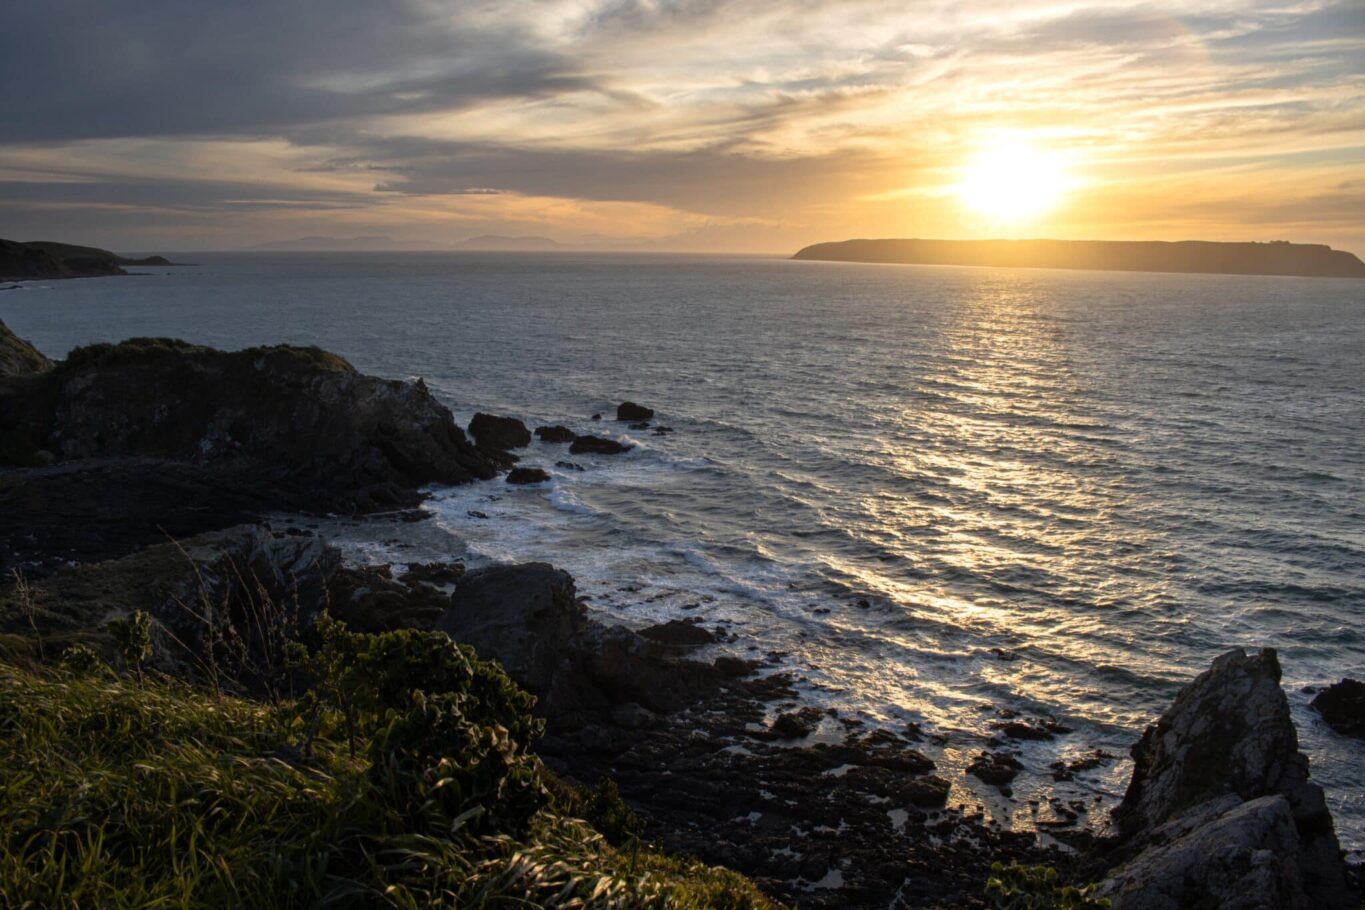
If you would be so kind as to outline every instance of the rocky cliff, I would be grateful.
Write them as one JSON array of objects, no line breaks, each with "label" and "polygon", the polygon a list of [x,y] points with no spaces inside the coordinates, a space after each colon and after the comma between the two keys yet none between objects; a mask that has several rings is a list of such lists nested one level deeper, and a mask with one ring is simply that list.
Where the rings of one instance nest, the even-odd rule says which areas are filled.
[{"label": "rocky cliff", "polygon": [[318,349],[281,346],[224,352],[167,339],[135,339],[115,345],[102,344],[74,350],[66,360],[46,372],[0,380],[0,430],[56,461],[115,456],[147,456],[258,471],[265,485],[289,491],[289,498],[337,508],[375,509],[416,502],[415,488],[428,483],[459,483],[493,476],[494,469],[422,384],[364,376],[341,358]]},{"label": "rocky cliff", "polygon": [[1179,910],[1193,907],[1287,910],[1359,907],[1359,899],[1350,882],[1321,788],[1310,781],[1307,758],[1300,752],[1274,649],[1249,655],[1239,648],[1224,655],[1180,692],[1173,704],[1133,747],[1134,775],[1124,799],[1114,813],[1123,861],[1102,887],[1116,910]]}]

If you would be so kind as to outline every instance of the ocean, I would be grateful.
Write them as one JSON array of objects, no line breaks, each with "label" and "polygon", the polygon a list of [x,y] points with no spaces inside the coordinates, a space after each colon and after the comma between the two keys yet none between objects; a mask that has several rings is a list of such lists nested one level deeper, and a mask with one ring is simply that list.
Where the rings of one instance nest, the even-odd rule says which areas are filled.
[{"label": "ocean", "polygon": [[[477,409],[622,438],[635,446],[626,456],[568,456],[564,447],[534,442],[522,460],[552,473],[550,484],[515,489],[500,480],[432,492],[432,519],[398,535],[342,524],[337,538],[356,559],[408,562],[436,558],[549,561],[572,572],[593,610],[635,627],[688,616],[730,633],[716,651],[771,657],[798,679],[803,700],[882,726],[916,722],[949,738],[933,755],[958,786],[954,801],[981,805],[1002,823],[1028,827],[1031,800],[1061,791],[1048,766],[1101,748],[1119,758],[1067,785],[1066,795],[1112,804],[1127,783],[1127,748],[1185,682],[1231,646],[1278,648],[1299,734],[1349,850],[1365,850],[1365,744],[1333,734],[1308,707],[1308,689],[1365,671],[1365,281],[848,264],[742,257],[557,254],[192,254],[193,268],[156,268],[141,276],[32,284],[0,294],[0,318],[52,357],[89,341],[165,335],[227,348],[282,342],[317,345],[342,354],[363,371],[395,378],[421,377],[463,424]],[[985,746],[1002,709],[1053,717],[1076,732],[1023,746],[1026,771],[1010,803],[955,773]],[[611,419],[623,399],[653,407],[668,435],[632,429]]]}]

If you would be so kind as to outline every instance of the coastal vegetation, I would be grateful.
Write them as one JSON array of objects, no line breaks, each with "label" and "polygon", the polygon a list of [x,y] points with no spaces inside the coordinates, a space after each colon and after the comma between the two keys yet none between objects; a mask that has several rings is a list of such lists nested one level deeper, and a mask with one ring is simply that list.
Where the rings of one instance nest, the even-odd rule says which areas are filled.
[{"label": "coastal vegetation", "polygon": [[0,890],[10,907],[272,906],[494,907],[498,906],[735,908],[776,908],[742,877],[642,845],[633,816],[608,784],[586,793],[552,776],[530,749],[543,724],[531,714],[533,700],[494,665],[439,633],[408,630],[377,635],[356,634],[324,614],[318,618],[314,648],[297,647],[291,667],[305,694],[273,702],[209,691],[163,675],[142,673],[151,649],[150,616],[134,612],[111,628],[120,673],[88,646],[74,646],[54,665],[37,665],[19,653],[0,656],[0,843]]}]

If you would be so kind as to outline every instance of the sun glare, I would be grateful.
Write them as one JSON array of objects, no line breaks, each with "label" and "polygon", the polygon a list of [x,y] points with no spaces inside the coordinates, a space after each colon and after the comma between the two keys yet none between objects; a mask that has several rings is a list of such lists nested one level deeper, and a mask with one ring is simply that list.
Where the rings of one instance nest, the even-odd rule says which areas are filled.
[{"label": "sun glare", "polygon": [[962,177],[955,189],[960,201],[969,210],[998,222],[1021,222],[1035,219],[1056,207],[1069,186],[1061,156],[1025,143],[995,144],[980,151],[968,161],[962,170]]}]

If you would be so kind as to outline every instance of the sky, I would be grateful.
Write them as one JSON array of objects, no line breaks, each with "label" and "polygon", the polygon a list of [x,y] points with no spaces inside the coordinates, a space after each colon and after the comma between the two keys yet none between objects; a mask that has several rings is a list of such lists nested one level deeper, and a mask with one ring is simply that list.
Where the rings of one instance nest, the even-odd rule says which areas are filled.
[{"label": "sky", "polygon": [[[305,236],[376,237],[394,248],[437,249],[480,234],[544,236],[581,248],[790,253],[807,243],[861,237],[1285,240],[1326,243],[1365,255],[1365,0],[1046,0],[524,0],[501,3],[456,0],[46,0],[9,5],[0,43],[0,237],[60,239],[131,251],[237,249]],[[993,209],[989,200],[1029,185],[1041,196],[1028,205]]]}]

